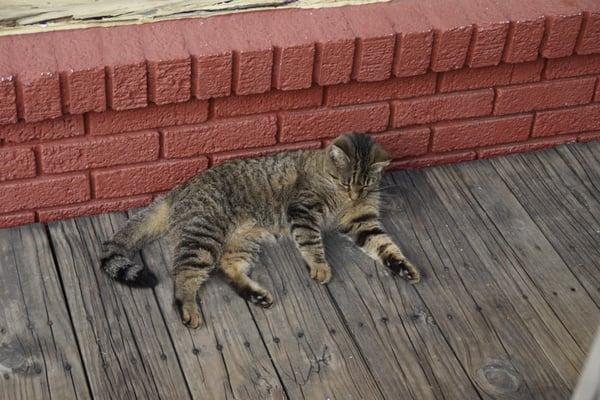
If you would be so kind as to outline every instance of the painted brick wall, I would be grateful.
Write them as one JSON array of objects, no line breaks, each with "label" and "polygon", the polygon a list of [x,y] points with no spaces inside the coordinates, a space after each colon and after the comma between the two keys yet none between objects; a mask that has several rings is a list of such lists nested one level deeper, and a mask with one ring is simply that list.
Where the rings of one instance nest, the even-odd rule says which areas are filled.
[{"label": "painted brick wall", "polygon": [[600,140],[600,1],[574,0],[563,6],[548,0],[534,2],[479,0],[405,0],[369,5],[311,10],[278,10],[140,25],[0,37],[0,227],[130,208],[146,204],[155,196],[208,167],[232,158],[262,155],[284,150],[320,148],[336,135],[350,131],[368,132],[390,149],[395,159],[392,168],[421,167],[538,149],[567,142]]}]

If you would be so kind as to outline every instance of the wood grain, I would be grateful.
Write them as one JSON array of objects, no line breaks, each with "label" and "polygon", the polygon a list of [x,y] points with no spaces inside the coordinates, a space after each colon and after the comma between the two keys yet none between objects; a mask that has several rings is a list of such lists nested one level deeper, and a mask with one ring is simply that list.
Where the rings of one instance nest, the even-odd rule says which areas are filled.
[{"label": "wood grain", "polygon": [[43,226],[38,224],[10,229],[0,229],[0,399],[82,399],[91,398],[82,362],[63,295],[60,282]]},{"label": "wood grain", "polygon": [[550,242],[565,264],[598,307],[600,307],[600,212],[600,175],[592,173],[600,167],[600,163],[593,154],[581,151],[588,147],[580,145],[563,146],[558,150],[551,150],[523,156],[506,157],[493,160],[492,164],[507,186],[545,237]]},{"label": "wood grain", "polygon": [[[433,184],[429,177],[448,171],[450,166],[427,171],[394,174],[394,179],[402,196],[401,203],[406,212],[396,212],[389,220],[399,240],[406,243],[407,253],[429,275],[417,289],[463,364],[481,390],[494,398],[501,396],[512,398],[564,398],[569,392],[568,381],[552,368],[547,367],[552,364],[532,333],[528,331],[512,303],[513,297],[504,293],[496,275],[503,272],[500,261],[488,253],[478,251],[485,243],[477,243],[479,235],[466,218],[457,223],[455,217],[472,216],[472,211],[465,207],[457,207],[440,199],[443,188]],[[577,371],[564,356],[561,361],[566,361],[564,375],[575,376]],[[452,185],[453,195],[462,198],[458,187]]]},{"label": "wood grain", "polygon": [[326,289],[311,279],[299,254],[289,240],[281,240],[274,244],[267,245],[260,261],[260,265],[255,268],[253,277],[274,295],[275,303],[270,309],[266,310],[253,305],[251,309],[275,365],[290,397],[294,399],[311,399],[322,398],[341,399],[384,398],[381,390],[368,368],[360,352],[331,301]]},{"label": "wood grain", "polygon": [[329,234],[326,241],[327,256],[332,266],[334,276],[328,287],[332,299],[350,332],[357,343],[363,356],[386,398],[420,399],[437,398],[457,398],[474,399],[480,397],[476,388],[449,345],[415,288],[401,279],[392,277],[383,266],[370,259],[349,241],[337,234]]},{"label": "wood grain", "polygon": [[171,398],[184,399],[191,398],[172,343],[152,290],[133,289],[115,283],[101,272],[98,264],[99,246],[126,220],[122,214],[108,214],[52,223],[49,227],[73,322],[90,382],[93,396],[97,398]]}]

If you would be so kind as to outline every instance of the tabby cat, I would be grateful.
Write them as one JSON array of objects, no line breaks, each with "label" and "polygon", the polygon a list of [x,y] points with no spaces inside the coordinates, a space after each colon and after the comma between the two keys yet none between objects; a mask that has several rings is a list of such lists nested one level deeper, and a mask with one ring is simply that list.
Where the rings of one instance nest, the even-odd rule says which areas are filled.
[{"label": "tabby cat", "polygon": [[199,174],[170,192],[130,219],[126,225],[104,244],[101,264],[104,271],[113,278],[131,286],[154,286],[157,280],[152,272],[130,260],[143,244],[167,234],[173,258],[174,300],[184,324],[192,328],[198,328],[202,323],[195,299],[200,285],[207,280],[211,271],[218,267],[242,297],[264,307],[272,306],[273,296],[258,283],[249,277],[250,268],[256,260],[261,240],[284,232],[291,235],[307,265],[311,277],[323,285],[330,281],[332,274],[325,257],[321,231],[325,226],[334,226],[341,232],[351,237],[357,245],[373,258],[379,260],[394,273],[416,284],[420,279],[420,273],[406,258],[399,248],[385,232],[379,220],[379,185],[383,170],[390,162],[389,154],[366,134],[352,134],[340,136],[324,149],[280,153],[266,157],[225,162]]}]

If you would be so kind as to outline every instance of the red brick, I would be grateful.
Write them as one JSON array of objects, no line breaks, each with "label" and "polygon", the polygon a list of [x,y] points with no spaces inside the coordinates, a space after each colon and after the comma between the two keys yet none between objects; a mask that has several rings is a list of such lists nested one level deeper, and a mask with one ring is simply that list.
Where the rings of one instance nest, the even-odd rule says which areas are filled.
[{"label": "red brick", "polygon": [[479,68],[465,68],[455,71],[450,71],[442,73],[440,78],[438,90],[441,92],[446,92],[459,91],[471,89],[487,88],[496,86],[510,84],[513,66],[510,64],[502,64],[498,66]]},{"label": "red brick", "polygon": [[392,102],[391,123],[392,127],[399,127],[436,122],[440,121],[488,115],[492,113],[494,93],[492,89],[483,90],[451,94],[439,95]]},{"label": "red brick", "polygon": [[106,69],[107,100],[110,107],[115,110],[124,110],[147,107],[147,84],[146,65],[142,45],[141,32],[137,26],[117,26],[100,30],[103,59]]},{"label": "red brick", "polygon": [[552,79],[577,76],[600,73],[600,54],[594,54],[596,55],[574,56],[558,59],[548,60],[544,74],[545,78]]},{"label": "red brick", "polygon": [[88,177],[84,174],[79,174],[75,175],[66,175],[51,177],[40,177],[32,179],[22,180],[0,184],[0,213],[6,213],[16,211],[61,205],[66,205],[85,201],[90,198]]},{"label": "red brick", "polygon": [[585,10],[579,38],[576,47],[576,53],[582,55],[589,54],[600,53],[600,8],[596,0],[577,0],[577,3]]},{"label": "red brick", "polygon": [[73,115],[55,119],[32,123],[19,122],[15,124],[5,125],[0,127],[0,138],[9,143],[17,143],[38,140],[51,140],[79,136],[84,134],[84,129],[83,116],[79,115]]},{"label": "red brick", "polygon": [[432,127],[432,151],[437,152],[451,151],[525,140],[529,137],[532,120],[532,115],[525,115],[521,116],[482,119],[449,123],[439,124]]},{"label": "red brick", "polygon": [[517,113],[535,110],[539,110],[584,104],[590,102],[594,93],[596,78],[578,78],[563,80],[552,81],[523,85],[500,88],[496,89],[496,100],[494,113],[500,115],[504,114]]},{"label": "red brick", "polygon": [[581,107],[576,107],[568,109],[539,112],[536,115],[533,132],[533,137],[547,136],[570,133],[574,133],[598,130],[600,130],[600,104],[595,104]]},{"label": "red brick", "polygon": [[536,60],[538,56],[540,46],[544,37],[545,27],[544,8],[539,4],[532,2],[524,2],[521,0],[507,0],[497,3],[499,7],[503,8],[509,20],[511,21],[506,45],[504,50],[503,61],[510,63],[519,63]]},{"label": "red brick", "polygon": [[211,97],[215,97],[228,96],[231,92],[232,63],[233,65],[232,53],[223,53],[223,54],[200,56],[193,56],[192,61],[192,89],[194,96],[198,99],[207,99]]},{"label": "red brick", "polygon": [[208,103],[204,101],[193,100],[185,103],[156,106],[152,105],[142,109],[129,110],[123,111],[109,111],[101,113],[90,113],[88,117],[89,134],[96,135],[116,133],[149,129],[169,126],[189,124],[204,122],[208,116]]},{"label": "red brick", "polygon": [[574,50],[582,21],[582,14],[578,12],[572,12],[574,13],[557,16],[552,16],[546,17],[546,32],[543,40],[541,44],[540,53],[544,58],[556,58],[570,56]]},{"label": "red brick", "polygon": [[496,22],[479,25],[475,25],[470,49],[466,63],[470,67],[482,67],[498,65],[501,61],[509,29],[509,23],[505,21],[499,20]]},{"label": "red brick", "polygon": [[79,114],[91,111],[103,112],[106,108],[106,94],[104,65],[102,59],[102,51],[99,29],[81,29],[75,35],[70,31],[58,31],[47,33],[53,37],[54,49],[60,75],[64,113]]},{"label": "red brick", "polygon": [[260,51],[233,52],[233,86],[234,92],[238,95],[244,95],[258,93],[263,93],[269,90],[271,86],[271,72],[273,60],[273,55],[272,50],[264,50]]},{"label": "red brick", "polygon": [[91,173],[95,196],[99,199],[111,198],[163,191],[171,188],[187,180],[208,167],[208,160],[205,156],[193,159],[179,160],[168,160],[151,163],[93,171]]},{"label": "red brick", "polygon": [[331,106],[365,103],[393,99],[399,99],[431,94],[435,93],[436,81],[436,74],[431,73],[425,75],[403,78],[393,78],[385,81],[369,83],[352,82],[328,87],[326,97],[326,105]]},{"label": "red brick", "polygon": [[396,42],[394,60],[392,68],[394,76],[399,77],[403,77],[420,75],[426,73],[430,65],[434,34],[430,21],[411,4],[403,1],[396,1],[392,2],[382,3],[378,6],[387,10],[386,16],[391,22],[396,35]]},{"label": "red brick", "polygon": [[7,228],[15,226],[23,225],[28,224],[35,222],[35,217],[33,212],[20,212],[22,213],[17,213],[0,215],[0,228]]},{"label": "red brick", "polygon": [[415,158],[411,158],[406,160],[396,161],[391,163],[388,169],[391,170],[415,168],[422,168],[445,164],[455,163],[473,160],[477,157],[475,151],[462,151],[460,152],[437,154],[430,154]]},{"label": "red brick", "polygon": [[589,132],[577,135],[578,141],[581,142],[588,142],[598,140],[600,140],[600,132]]},{"label": "red brick", "polygon": [[276,117],[272,115],[257,116],[213,121],[202,125],[163,129],[164,142],[163,147],[163,155],[167,158],[187,157],[202,154],[245,148],[257,147],[271,145],[276,143],[277,125]]},{"label": "red brick", "polygon": [[182,32],[187,50],[190,54],[192,62],[192,93],[198,99],[207,99],[211,97],[216,97],[227,96],[231,93],[232,71],[232,51],[228,49],[218,48],[215,43],[207,39],[203,33],[202,27],[203,19],[178,20]]},{"label": "red brick", "polygon": [[470,47],[466,62],[466,65],[475,68],[498,65],[500,63],[503,53],[509,28],[509,22],[500,6],[496,2],[475,0],[467,2],[460,1],[455,5],[449,4],[450,7],[458,7],[465,15],[468,21],[473,24],[473,32],[471,40]]},{"label": "red brick", "polygon": [[450,71],[442,73],[439,82],[438,91],[443,92],[461,91],[471,89],[476,89],[520,83],[534,82],[540,80],[543,63],[543,58],[537,61],[518,64],[501,64],[497,66],[478,68],[465,68],[455,71]]},{"label": "red brick", "polygon": [[477,152],[479,158],[487,158],[514,153],[516,153],[532,151],[567,143],[575,142],[577,138],[575,135],[564,135],[550,138],[538,139],[534,139],[519,143],[506,144],[478,149]]},{"label": "red brick", "polygon": [[512,74],[510,84],[527,83],[539,81],[541,78],[541,74],[545,64],[545,59],[540,58],[537,60],[532,62],[528,62],[516,64],[513,64]]},{"label": "red brick", "polygon": [[438,72],[447,71],[462,68],[465,63],[471,37],[472,33],[472,26],[462,26],[446,31],[436,31],[433,44],[431,70]]},{"label": "red brick", "polygon": [[272,81],[273,49],[263,23],[257,18],[248,18],[243,14],[232,14],[223,16],[218,16],[206,19],[203,23],[203,32],[207,40],[213,40],[221,49],[233,51],[232,78],[232,87],[235,94],[240,95],[263,93],[270,90]]},{"label": "red brick", "polygon": [[254,157],[260,157],[276,153],[287,151],[314,149],[319,149],[322,145],[320,141],[308,141],[310,142],[305,142],[282,145],[245,150],[239,150],[211,155],[212,164],[214,165],[233,159],[240,159]]},{"label": "red brick", "polygon": [[304,14],[302,10],[290,10],[277,14],[276,18],[266,18],[261,14],[249,14],[248,17],[260,19],[260,23],[264,25],[274,49],[274,54],[272,84],[274,88],[282,90],[297,90],[311,87],[314,67],[315,49],[314,38],[311,38],[309,32],[306,28],[306,18],[302,18]]},{"label": "red brick", "polygon": [[308,89],[293,91],[281,91],[275,90],[262,94],[242,96],[231,96],[214,100],[214,116],[219,117],[236,116],[262,113],[271,111],[288,110],[310,107],[320,106],[322,98],[322,88],[317,86]]},{"label": "red brick", "polygon": [[347,25],[340,10],[332,8],[325,9],[314,10],[311,20],[310,28],[314,37],[317,41],[316,45],[314,79],[316,83],[323,86],[349,82],[352,73],[355,39],[354,35]]},{"label": "red brick", "polygon": [[305,88],[309,88],[312,84],[312,76],[315,48],[314,44],[305,44],[307,45],[288,46],[284,47],[280,46],[274,48],[273,75],[273,87],[282,90],[296,90]]},{"label": "red brick", "polygon": [[594,99],[594,101],[599,102],[600,102],[600,78],[598,78],[598,81],[596,85],[596,89]]},{"label": "red brick", "polygon": [[55,173],[73,171],[154,160],[158,158],[159,152],[159,139],[158,132],[138,132],[134,133],[111,136],[87,137],[68,141],[43,143],[39,146],[40,164],[43,173]]},{"label": "red brick", "polygon": [[148,94],[149,100],[158,105],[183,102],[188,101],[191,96],[191,60],[185,46],[185,41],[179,27],[169,22],[160,22],[149,24],[141,25],[143,49],[147,63],[148,71]]},{"label": "red brick", "polygon": [[434,29],[434,40],[431,58],[431,70],[438,72],[447,71],[461,68],[465,63],[469,48],[473,30],[472,23],[467,17],[459,5],[454,2],[449,4],[447,0],[430,0],[426,1],[415,2],[414,6],[428,18]]},{"label": "red brick", "polygon": [[391,76],[391,71],[394,54],[395,40],[395,33],[391,24],[386,17],[385,10],[378,5],[370,5],[366,4],[359,7],[348,7],[341,9],[350,27],[356,37],[356,43],[352,76],[354,80],[361,82],[383,81]]},{"label": "red brick", "polygon": [[394,76],[399,77],[405,77],[425,74],[429,68],[433,43],[434,34],[433,31],[427,31],[423,32],[410,32],[399,34],[396,39],[395,54],[393,69]]},{"label": "red brick", "polygon": [[35,156],[33,152],[30,148],[16,147],[6,147],[4,148],[0,148],[0,181],[32,177],[36,175],[36,169]]},{"label": "red brick", "polygon": [[152,196],[148,195],[141,196],[104,200],[96,200],[71,206],[62,206],[44,209],[37,211],[38,221],[43,222],[72,218],[85,215],[91,215],[110,212],[123,211],[133,208],[144,206],[150,203]]},{"label": "red brick", "polygon": [[339,134],[353,131],[360,132],[379,132],[385,130],[388,124],[389,116],[389,104],[370,104],[370,105],[347,107],[335,109],[323,109],[307,111],[286,112],[280,114],[280,141],[285,142],[293,142],[333,137]]},{"label": "red brick", "polygon": [[390,131],[379,134],[375,134],[371,136],[375,141],[383,145],[386,150],[391,154],[392,158],[397,159],[412,156],[419,156],[427,153],[430,135],[430,131],[429,128],[419,128],[417,129],[410,129],[394,131]]},{"label": "red brick", "polygon": [[19,116],[27,122],[35,122],[47,119],[56,118],[62,115],[61,96],[59,78],[56,61],[53,49],[53,42],[51,38],[43,33],[35,33],[37,34],[17,35],[11,37],[11,47],[10,56],[14,71],[17,73],[16,87],[17,91],[17,108]]}]

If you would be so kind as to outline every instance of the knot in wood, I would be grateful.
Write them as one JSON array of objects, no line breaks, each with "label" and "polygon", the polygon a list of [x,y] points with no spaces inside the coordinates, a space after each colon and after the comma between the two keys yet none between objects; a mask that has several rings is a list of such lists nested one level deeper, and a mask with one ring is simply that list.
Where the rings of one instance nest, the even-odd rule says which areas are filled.
[{"label": "knot in wood", "polygon": [[493,396],[503,395],[511,393],[517,392],[520,386],[520,379],[517,372],[513,366],[508,361],[494,359],[486,361],[481,367],[477,369],[475,376],[476,383],[487,393]]}]

